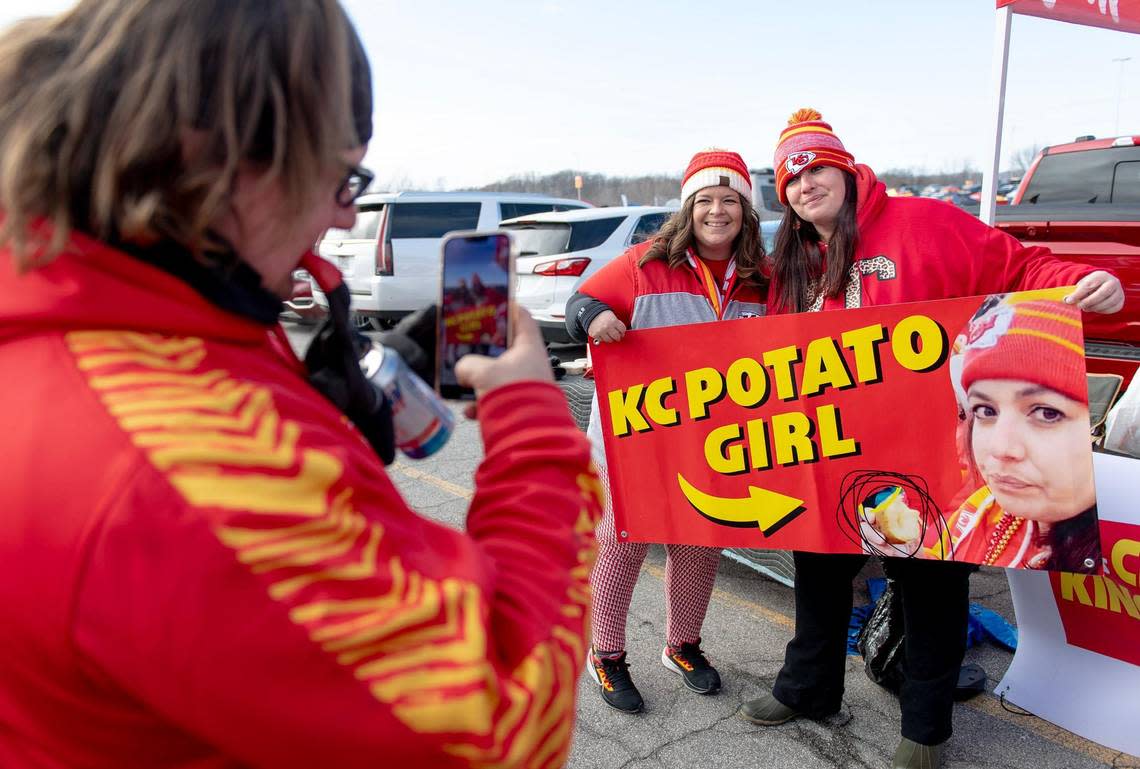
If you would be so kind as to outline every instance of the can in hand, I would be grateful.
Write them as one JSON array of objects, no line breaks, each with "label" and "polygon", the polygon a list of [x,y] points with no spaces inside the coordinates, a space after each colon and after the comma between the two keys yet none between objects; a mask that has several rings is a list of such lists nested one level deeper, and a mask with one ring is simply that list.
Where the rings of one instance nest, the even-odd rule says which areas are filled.
[{"label": "can in hand", "polygon": [[396,446],[408,457],[418,459],[432,455],[447,442],[454,428],[455,417],[443,400],[417,375],[411,370],[395,350],[374,342],[360,362],[363,372],[372,385],[381,391],[391,404]]}]

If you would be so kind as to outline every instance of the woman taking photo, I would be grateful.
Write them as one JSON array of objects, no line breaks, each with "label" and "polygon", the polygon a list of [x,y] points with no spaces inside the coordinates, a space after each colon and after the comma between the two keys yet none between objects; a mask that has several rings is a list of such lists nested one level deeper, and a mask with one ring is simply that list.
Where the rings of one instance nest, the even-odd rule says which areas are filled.
[{"label": "woman taking photo", "polygon": [[[774,246],[769,304],[770,312],[799,312],[850,308],[1072,285],[1077,287],[1065,300],[1088,312],[1115,312],[1123,306],[1123,290],[1112,274],[1059,260],[1044,248],[1028,247],[947,203],[919,198],[889,198],[871,168],[858,163],[817,111],[797,110],[778,140],[774,162],[778,194],[787,207]],[[904,618],[907,677],[900,693],[902,739],[894,755],[892,767],[929,767],[939,765],[943,744],[950,737],[953,694],[964,653],[968,611],[969,564],[889,557],[883,564],[900,589]],[[772,691],[742,705],[741,716],[758,725],[776,725],[798,717],[821,718],[839,711],[842,698],[848,622],[852,606],[852,583],[868,556],[795,552],[796,629]]]},{"label": "woman taking photo", "polygon": [[[391,417],[360,370],[338,270],[309,251],[325,229],[351,227],[370,174],[360,168],[373,127],[369,65],[356,33],[336,0],[86,0],[54,18],[29,20],[0,34],[0,367],[8,379],[2,404],[0,558],[8,578],[0,582],[0,766],[105,769],[560,765],[568,757],[578,684],[572,675],[586,650],[589,590],[579,564],[590,561],[601,493],[532,319],[520,312],[514,345],[499,358],[464,357],[457,374],[476,391],[485,447],[464,532],[418,516],[402,499],[380,461],[393,450]],[[332,319],[311,342],[326,354],[298,361],[276,320],[301,260],[329,292]]]},{"label": "woman taking photo", "polygon": [[[634,246],[586,280],[567,306],[567,329],[576,340],[618,344],[628,330],[725,320],[763,314],[765,280],[759,270],[764,256],[757,214],[751,203],[751,183],[748,168],[738,153],[710,149],[696,154],[685,171],[681,191],[682,206],[652,239]],[[607,500],[597,531],[600,552],[590,580],[593,588],[593,641],[586,667],[599,686],[603,700],[617,710],[633,713],[641,711],[644,700],[630,677],[626,655],[626,621],[633,590],[649,545],[617,541],[612,508]],[[721,680],[700,647],[700,635],[720,559],[719,548],[667,544],[666,589],[667,622],[662,664],[680,675],[684,686],[702,695],[719,691]],[[595,460],[605,483],[605,461],[596,393],[588,430]]]}]

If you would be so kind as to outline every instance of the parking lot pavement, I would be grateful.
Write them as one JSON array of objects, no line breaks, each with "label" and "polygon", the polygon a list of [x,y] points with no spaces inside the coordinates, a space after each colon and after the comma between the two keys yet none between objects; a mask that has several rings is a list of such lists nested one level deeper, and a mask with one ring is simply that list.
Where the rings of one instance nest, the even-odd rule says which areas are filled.
[{"label": "parking lot pavement", "polygon": [[[704,629],[703,646],[722,674],[724,689],[715,696],[698,696],[681,687],[680,679],[659,662],[664,633],[664,550],[653,546],[647,559],[630,608],[628,627],[630,672],[646,700],[646,712],[631,717],[606,707],[586,673],[581,676],[575,742],[569,766],[573,769],[660,769],[703,767],[778,767],[792,769],[887,767],[898,740],[899,717],[896,699],[864,676],[860,657],[848,657],[844,706],[840,714],[824,722],[798,721],[771,728],[756,727],[735,716],[740,703],[770,686],[781,664],[784,646],[792,635],[794,608],[791,590],[734,561],[723,560]],[[987,693],[955,706],[955,733],[944,756],[946,769],[1090,769],[1097,767],[1140,769],[1140,759],[1104,748],[1000,702],[992,692],[1013,656],[989,643],[969,650],[966,661],[980,664],[988,673]],[[437,455],[418,462],[400,458],[388,471],[412,507],[423,514],[459,529],[463,526],[474,471],[483,454],[477,424],[460,416],[452,440]],[[971,600],[1014,620],[1008,585],[1002,570],[984,569],[971,578]],[[861,578],[876,573],[873,564],[857,582],[856,605],[867,601]],[[303,347],[307,334],[290,329],[295,346]]]}]

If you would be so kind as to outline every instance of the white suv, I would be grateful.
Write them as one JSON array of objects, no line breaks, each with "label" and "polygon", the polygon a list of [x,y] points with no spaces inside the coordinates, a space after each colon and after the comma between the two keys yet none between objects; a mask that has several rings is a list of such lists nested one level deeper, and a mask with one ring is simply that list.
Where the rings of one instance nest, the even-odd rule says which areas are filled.
[{"label": "white suv", "polygon": [[[566,304],[585,279],[630,247],[654,236],[665,221],[678,207],[627,206],[537,214],[505,221],[499,226],[512,232],[517,250],[515,297],[535,318],[547,343],[568,343],[572,341],[565,327]],[[759,223],[764,249],[770,254],[779,220],[767,220]]]},{"label": "white suv", "polygon": [[558,343],[571,341],[565,327],[565,304],[585,279],[631,246],[653,236],[676,207],[628,206],[536,214],[505,221],[499,226],[513,233],[517,250],[515,296],[518,303],[527,308],[538,323],[547,342]]},{"label": "white suv", "polygon": [[[503,219],[544,212],[586,208],[589,204],[574,200],[519,193],[475,192],[402,192],[367,194],[357,200],[357,219],[350,230],[329,229],[318,245],[318,254],[339,267],[351,294],[353,310],[360,318],[369,319],[376,325],[387,323],[438,300],[440,273],[440,240],[450,231],[495,229]],[[327,308],[327,298],[314,286],[313,296],[317,303]]]}]

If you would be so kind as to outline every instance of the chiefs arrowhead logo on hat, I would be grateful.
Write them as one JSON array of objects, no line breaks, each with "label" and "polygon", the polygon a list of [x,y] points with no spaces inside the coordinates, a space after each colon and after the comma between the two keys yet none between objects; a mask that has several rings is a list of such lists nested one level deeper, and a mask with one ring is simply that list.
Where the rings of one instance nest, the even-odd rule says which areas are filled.
[{"label": "chiefs arrowhead logo on hat", "polygon": [[996,308],[986,315],[969,323],[966,349],[981,349],[993,347],[1008,330],[1013,319],[1014,311],[1007,304]]},{"label": "chiefs arrowhead logo on hat", "polygon": [[796,175],[815,159],[816,155],[814,152],[804,151],[789,156],[785,163],[785,167],[789,174]]}]

